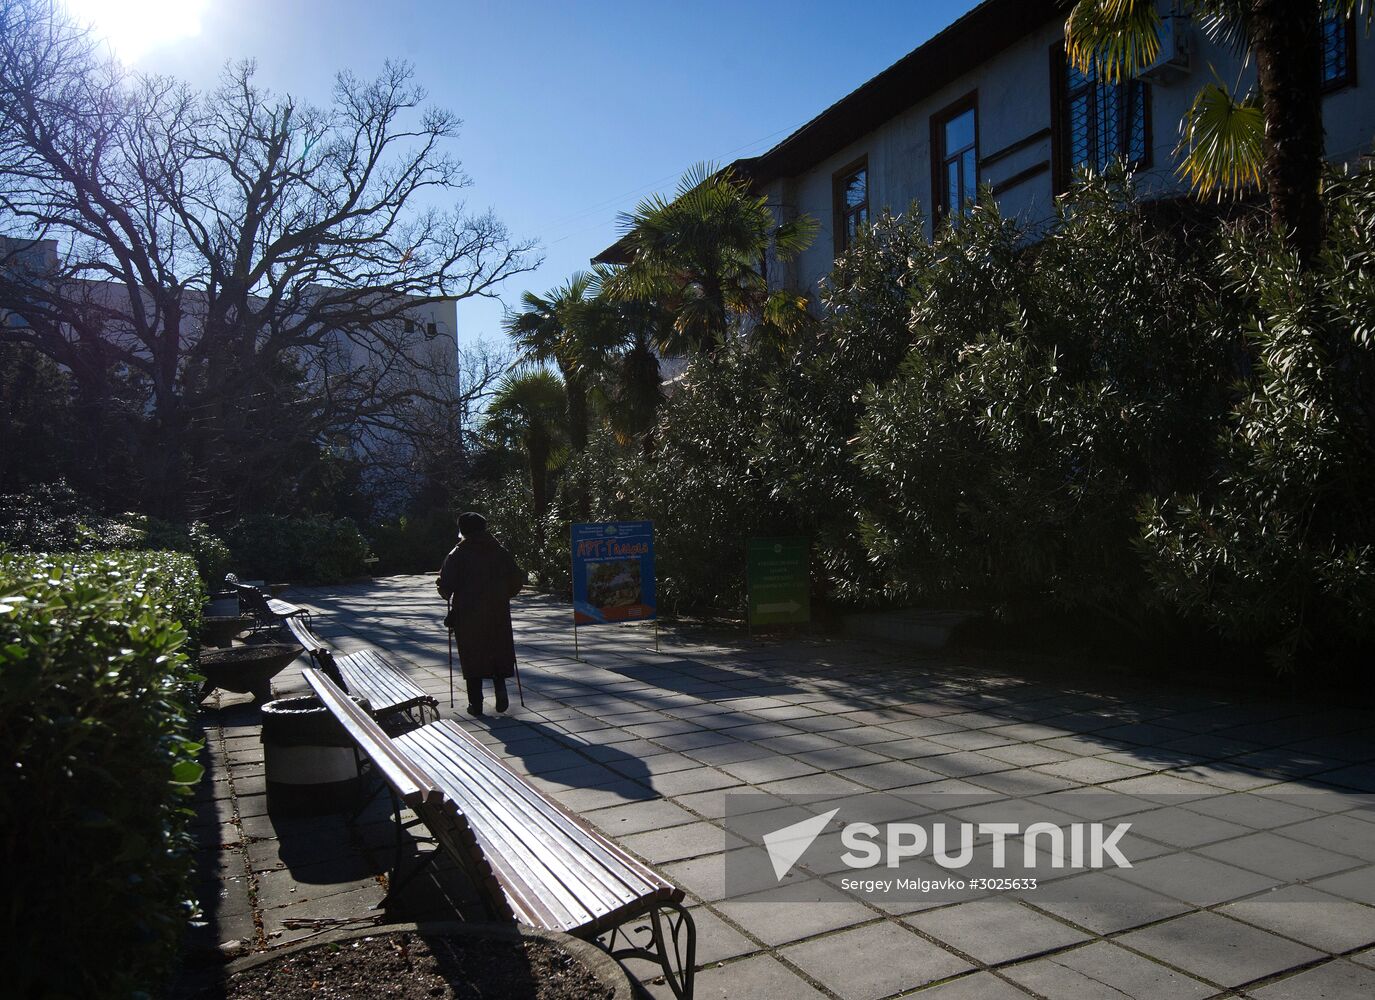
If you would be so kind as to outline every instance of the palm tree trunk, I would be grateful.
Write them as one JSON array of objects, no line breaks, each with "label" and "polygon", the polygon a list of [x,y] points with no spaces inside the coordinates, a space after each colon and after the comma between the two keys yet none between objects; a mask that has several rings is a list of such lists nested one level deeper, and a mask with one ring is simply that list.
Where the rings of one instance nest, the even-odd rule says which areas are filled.
[{"label": "palm tree trunk", "polygon": [[1321,4],[1316,0],[1252,0],[1252,38],[1265,121],[1265,173],[1273,222],[1280,230],[1287,244],[1298,254],[1302,266],[1310,266],[1316,259],[1324,233],[1323,211],[1319,194],[1323,161]]},{"label": "palm tree trunk", "polygon": [[567,403],[569,440],[573,450],[578,453],[584,452],[587,446],[589,417],[588,412],[587,388],[582,373],[567,371],[563,373]]}]

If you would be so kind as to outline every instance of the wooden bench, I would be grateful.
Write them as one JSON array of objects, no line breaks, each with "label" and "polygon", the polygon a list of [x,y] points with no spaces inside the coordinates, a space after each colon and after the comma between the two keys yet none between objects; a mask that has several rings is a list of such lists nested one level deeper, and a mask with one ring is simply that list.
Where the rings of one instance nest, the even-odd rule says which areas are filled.
[{"label": "wooden bench", "polygon": [[692,997],[696,938],[694,919],[683,904],[684,893],[537,789],[451,719],[432,723],[397,738],[389,737],[322,672],[308,668],[303,672],[309,684],[385,780],[397,815],[398,849],[389,895],[423,869],[418,868],[401,880],[394,879],[401,859],[402,807],[410,808],[429,831],[438,847],[427,855],[426,863],[441,851],[454,860],[478,888],[493,920],[518,920],[539,928],[565,932],[599,944],[617,959],[632,957],[658,962],[676,998]]},{"label": "wooden bench", "polygon": [[234,574],[228,574],[225,579],[236,593],[241,604],[256,621],[259,628],[271,628],[279,626],[295,618],[303,618],[309,621],[310,613],[308,609],[274,598],[255,587],[240,583]]},{"label": "wooden bench", "polygon": [[366,699],[375,718],[381,720],[397,715],[405,717],[411,726],[421,725],[439,718],[438,701],[412,680],[401,667],[374,650],[368,649],[342,655],[331,649],[326,642],[313,632],[308,622],[299,617],[288,617],[285,622],[294,637],[307,651],[316,667],[328,675],[341,680],[346,691]]}]

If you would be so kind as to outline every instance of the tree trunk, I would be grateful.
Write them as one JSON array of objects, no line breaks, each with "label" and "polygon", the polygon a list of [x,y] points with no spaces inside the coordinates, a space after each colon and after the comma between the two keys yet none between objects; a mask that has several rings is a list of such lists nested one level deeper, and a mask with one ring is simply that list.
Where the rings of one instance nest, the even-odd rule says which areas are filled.
[{"label": "tree trunk", "polygon": [[1265,175],[1273,222],[1305,267],[1315,262],[1323,237],[1323,210],[1319,195],[1323,161],[1321,4],[1316,0],[1252,0],[1252,38],[1265,122]]},{"label": "tree trunk", "polygon": [[545,528],[544,516],[548,501],[548,467],[550,444],[548,433],[533,422],[526,436],[535,521],[535,555],[537,579],[541,588],[548,586],[542,560]]},{"label": "tree trunk", "polygon": [[568,371],[564,373],[565,390],[567,403],[568,425],[569,438],[572,449],[578,453],[585,452],[588,440],[588,411],[587,388],[583,377],[580,373]]}]

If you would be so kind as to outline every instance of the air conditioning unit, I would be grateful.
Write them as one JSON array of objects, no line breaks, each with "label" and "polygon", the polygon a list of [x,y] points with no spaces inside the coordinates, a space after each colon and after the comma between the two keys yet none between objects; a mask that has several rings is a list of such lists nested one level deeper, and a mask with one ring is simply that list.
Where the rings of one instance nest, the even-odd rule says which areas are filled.
[{"label": "air conditioning unit", "polygon": [[1162,17],[1159,32],[1160,48],[1155,60],[1140,71],[1139,77],[1148,81],[1165,83],[1184,76],[1190,72],[1190,43],[1188,18],[1180,14],[1169,14]]}]

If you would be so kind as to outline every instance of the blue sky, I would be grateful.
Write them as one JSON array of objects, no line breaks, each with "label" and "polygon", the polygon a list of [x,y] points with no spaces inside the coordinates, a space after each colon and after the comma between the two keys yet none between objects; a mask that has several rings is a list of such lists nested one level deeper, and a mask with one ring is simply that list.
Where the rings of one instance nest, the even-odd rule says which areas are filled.
[{"label": "blue sky", "polygon": [[[139,52],[127,41],[125,57],[134,69],[171,74],[199,86],[211,85],[226,60],[253,57],[264,85],[322,102],[338,69],[370,77],[388,57],[410,60],[434,101],[460,114],[466,124],[453,149],[474,181],[466,196],[470,208],[492,207],[514,235],[539,239],[546,261],[538,271],[515,278],[501,292],[506,304],[515,306],[524,288],[542,291],[559,283],[617,237],[616,216],[652,190],[670,189],[684,169],[701,160],[724,161],[762,151],[973,7],[975,0],[850,0],[827,3],[804,0],[696,0],[689,2],[610,0],[505,0],[99,0],[111,35],[140,38]],[[459,306],[459,341],[500,338],[501,303],[472,302]],[[199,22],[157,37],[172,10],[183,16],[188,4],[202,7]]]}]

